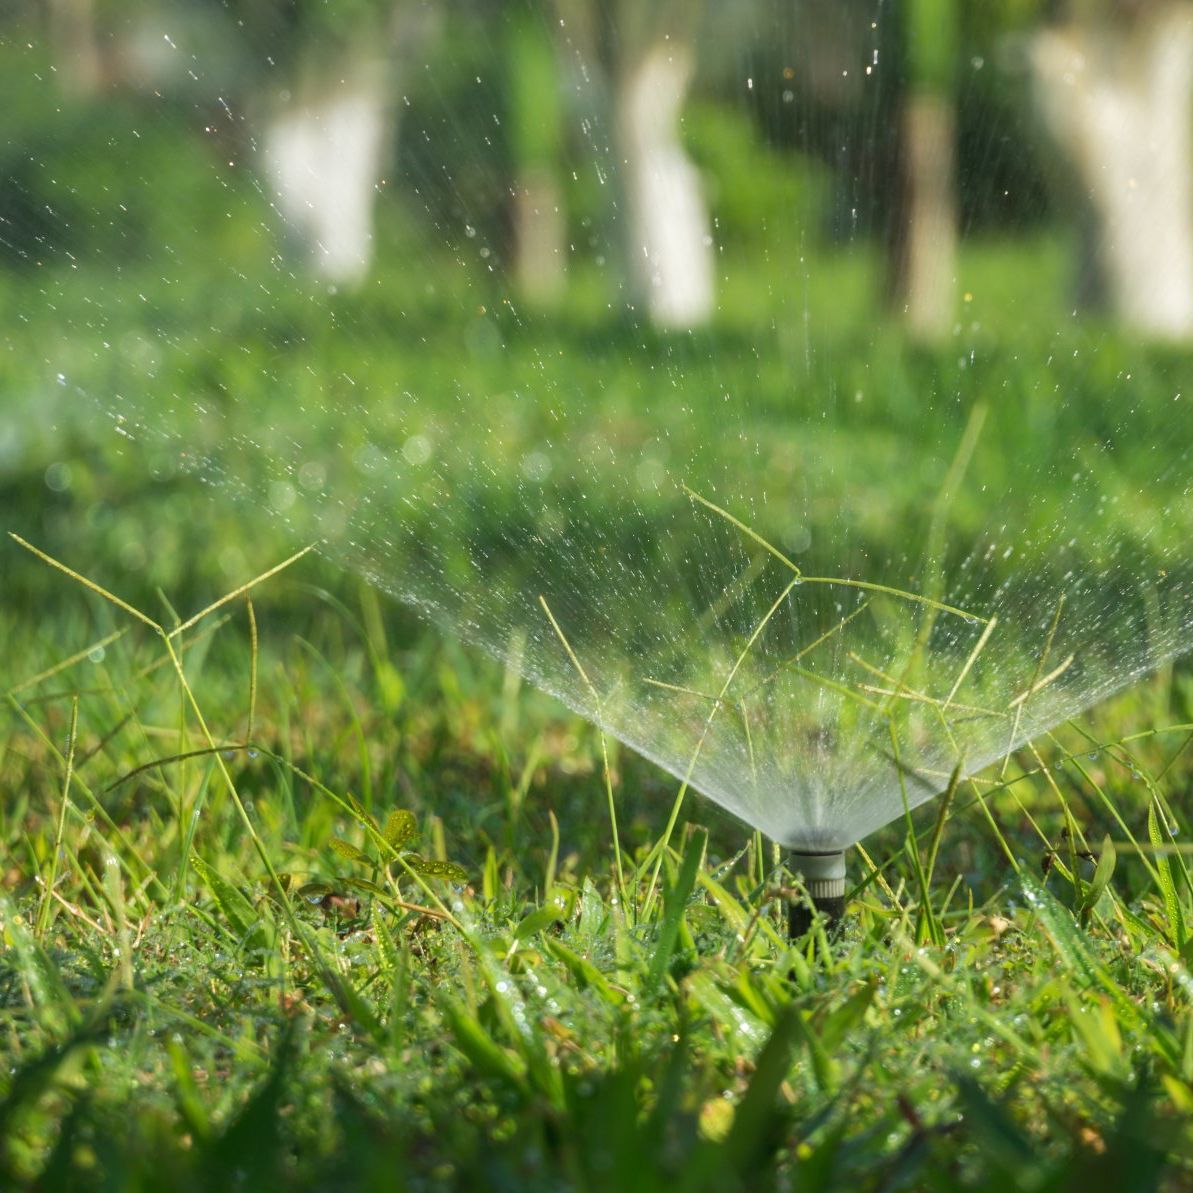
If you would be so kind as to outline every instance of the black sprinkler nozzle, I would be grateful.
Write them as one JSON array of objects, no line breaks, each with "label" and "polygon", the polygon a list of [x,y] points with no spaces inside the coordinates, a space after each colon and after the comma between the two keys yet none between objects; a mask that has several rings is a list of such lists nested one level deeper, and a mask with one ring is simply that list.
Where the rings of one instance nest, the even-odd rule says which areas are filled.
[{"label": "black sprinkler nozzle", "polygon": [[790,939],[795,940],[804,936],[811,929],[815,915],[820,915],[826,922],[826,928],[830,930],[842,919],[845,908],[845,865],[843,852],[793,853],[791,857],[791,870],[808,893],[789,902],[788,926]]}]

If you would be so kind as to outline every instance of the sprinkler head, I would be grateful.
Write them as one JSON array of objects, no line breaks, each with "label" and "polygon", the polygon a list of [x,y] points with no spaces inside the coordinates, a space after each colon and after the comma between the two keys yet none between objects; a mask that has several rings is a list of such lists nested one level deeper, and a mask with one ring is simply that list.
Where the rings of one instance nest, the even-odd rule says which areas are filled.
[{"label": "sprinkler head", "polygon": [[799,898],[789,902],[789,937],[793,940],[803,937],[811,929],[814,914],[818,913],[825,918],[827,928],[831,929],[843,916],[845,904],[845,864],[843,851],[820,853],[792,853],[790,860],[791,870],[802,882],[808,893],[808,898]]}]

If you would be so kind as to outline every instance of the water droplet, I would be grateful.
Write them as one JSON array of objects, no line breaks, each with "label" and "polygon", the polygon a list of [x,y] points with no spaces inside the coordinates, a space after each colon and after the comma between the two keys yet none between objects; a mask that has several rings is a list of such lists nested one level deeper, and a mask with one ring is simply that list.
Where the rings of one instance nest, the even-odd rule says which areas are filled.
[{"label": "water droplet", "polygon": [[56,462],[49,465],[45,470],[44,479],[46,485],[51,491],[59,493],[66,492],[71,488],[72,478],[70,465],[64,462]]},{"label": "water droplet", "polygon": [[431,444],[428,438],[422,435],[413,435],[403,444],[402,453],[407,462],[415,466],[424,464],[430,459],[432,452]]}]

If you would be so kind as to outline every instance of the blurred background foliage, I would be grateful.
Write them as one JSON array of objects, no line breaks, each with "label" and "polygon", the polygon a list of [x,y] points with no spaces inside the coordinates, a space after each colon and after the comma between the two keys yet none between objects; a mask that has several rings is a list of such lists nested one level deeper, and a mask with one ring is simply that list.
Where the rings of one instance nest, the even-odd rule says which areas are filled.
[{"label": "blurred background foliage", "polygon": [[[391,145],[399,175],[442,173],[455,181],[459,203],[487,189],[503,170],[508,184],[522,162],[552,168],[593,155],[566,107],[571,63],[558,46],[550,4],[498,3],[423,5],[369,2],[221,4],[211,0],[154,4],[58,0],[6,6],[3,194],[4,250],[10,262],[34,262],[48,254],[124,251],[132,259],[160,246],[185,213],[196,235],[208,235],[227,202],[209,165],[225,142],[246,153],[244,120],[262,92],[301,73],[300,58],[329,62],[340,53],[363,55],[387,22],[406,20],[428,48],[425,76],[401,78],[408,134]],[[757,35],[765,20],[732,19],[729,43],[711,48],[684,132],[695,147],[710,139],[764,140],[792,151],[783,161],[785,175],[811,179],[819,174],[815,158],[826,156],[838,172],[859,167],[834,157],[835,125],[856,120],[860,102],[876,109],[875,90],[833,89],[790,64],[819,51],[798,39],[799,4],[771,5],[791,33],[791,47]],[[966,31],[967,46],[979,57],[959,88],[962,159],[983,163],[964,172],[968,228],[1000,220],[1023,226],[1046,216],[1043,180],[1030,143],[991,161],[989,129],[1021,111],[1022,89],[1011,71],[981,70],[1019,14],[1010,5],[1003,21],[990,18],[995,6],[967,9],[976,26]],[[726,230],[730,236],[772,197],[765,192],[779,181],[732,169],[744,162],[704,160],[709,186],[742,209]],[[850,153],[871,158],[860,169],[875,182],[891,145],[850,135]],[[148,210],[111,221],[128,201],[149,205],[138,169],[155,168],[160,229]],[[578,229],[598,201],[591,175],[574,187]],[[450,112],[458,123],[449,137],[419,137],[434,113]],[[139,117],[152,134],[132,161],[124,139]],[[185,52],[172,56],[160,30],[170,30],[195,53],[202,71],[192,70]],[[864,217],[871,224],[884,217],[882,187],[875,186]],[[378,207],[381,220],[407,218],[389,193]],[[758,77],[747,106],[740,101],[744,72]],[[884,23],[882,40],[892,53],[905,52]],[[504,78],[491,77],[496,52],[506,55]],[[897,86],[898,67],[882,72],[881,86]],[[848,194],[848,183],[837,179],[836,203]],[[820,212],[828,228],[840,213]],[[477,69],[491,76],[478,85]]]},{"label": "blurred background foliage", "polygon": [[[516,266],[518,185],[528,168],[557,176],[569,260],[593,256],[585,231],[612,201],[591,170],[617,132],[609,115],[634,64],[659,42],[696,59],[680,110],[682,146],[694,155],[717,215],[718,239],[732,243],[780,212],[795,217],[765,229],[772,249],[793,237],[813,248],[857,240],[862,232],[889,239],[912,216],[900,171],[910,146],[899,115],[915,94],[937,95],[954,112],[955,134],[930,164],[938,172],[952,169],[960,236],[1071,230],[1088,195],[1057,185],[1057,148],[1048,142],[1031,79],[1032,42],[1050,30],[1071,37],[1140,37],[1190,6],[1178,2],[1058,3],[1019,0],[967,6],[954,0],[871,1],[755,0],[729,6],[682,3],[617,4],[616,0],[266,0],[14,0],[3,13],[5,133],[0,178],[2,248],[9,265],[73,267],[81,256],[132,262],[172,249],[209,251],[219,225],[240,219],[249,229],[216,241],[240,251],[258,240],[276,202],[262,168],[272,107],[359,88],[379,56],[386,66],[379,89],[390,112],[374,178],[375,218],[385,229],[428,218],[443,229],[485,215],[497,265],[508,279]],[[1159,144],[1163,129],[1152,129],[1156,157],[1188,146]],[[767,170],[758,157],[759,144],[777,151]],[[805,210],[792,207],[792,192],[810,196]],[[288,234],[273,212],[275,234]]]},{"label": "blurred background foliage", "polygon": [[[151,478],[97,422],[85,394],[113,412],[130,386],[147,387],[182,418],[235,394],[281,435],[303,391],[331,413],[350,391],[369,430],[386,426],[389,394],[441,394],[446,435],[460,393],[486,393],[488,420],[505,426],[509,476],[515,478],[545,427],[516,397],[531,386],[591,410],[591,435],[642,439],[640,479],[715,442],[725,361],[751,384],[750,414],[809,435],[824,474],[851,467],[862,545],[923,533],[932,482],[899,473],[900,443],[918,438],[926,402],[959,432],[974,401],[992,403],[988,440],[1046,472],[1059,444],[1079,437],[1117,462],[1100,483],[1124,490],[1148,474],[1151,429],[1181,423],[1174,401],[1193,335],[1193,15],[1186,2],[754,0],[731,5],[660,0],[13,0],[0,14],[0,493],[14,527],[67,553],[104,527],[133,584],[188,584],[220,558],[218,584],[270,546],[262,524],[247,545],[231,511],[206,563],[186,548],[185,460],[158,459]],[[998,451],[988,451],[974,479],[975,499],[953,510],[955,542],[984,525],[1000,481]],[[1153,520],[1182,535],[1189,514],[1110,500],[1128,536]],[[514,483],[485,495],[494,535],[525,506]],[[617,500],[660,501],[657,480],[589,507],[617,527]],[[1019,522],[1043,524],[1069,494],[1057,482]],[[796,483],[778,445],[768,474],[776,485]],[[346,450],[364,451],[367,433],[345,428]],[[766,527],[781,538],[810,528]]]},{"label": "blurred background foliage", "polygon": [[[988,589],[1023,575],[1055,588],[1074,567],[1103,581],[1109,609],[1149,599],[1161,568],[1189,568],[1188,379],[1193,358],[1193,3],[1164,0],[6,0],[0,21],[0,506],[11,529],[169,623],[289,555],[296,491],[369,496],[391,446],[416,474],[436,442],[474,443],[485,464],[449,478],[472,544],[494,553],[577,519],[624,564],[652,550],[635,528],[686,500],[673,483],[716,459],[771,496],[758,529],[816,573],[837,565],[843,537],[859,559],[915,558]],[[351,575],[310,559],[267,590],[259,735],[333,786],[444,818],[452,849],[479,872],[491,841],[519,860],[502,872],[511,916],[561,857],[567,882],[608,869],[597,736],[489,661],[433,634]],[[65,696],[13,697],[77,650],[82,674],[128,686],[83,696],[98,766],[123,775],[166,748],[124,726],[126,691],[156,731],[179,716],[163,671],[145,697],[148,646],[92,646],[126,625],[114,610],[8,543],[0,560],[0,691],[10,691],[10,867],[2,881],[24,897],[50,840],[39,808],[56,809],[61,785],[51,747],[69,736]],[[981,1164],[999,1165],[1013,1133],[970,1091],[957,1103],[946,1074],[983,1063],[1024,1092],[1023,1128],[1089,1150],[1071,1185],[1110,1167],[1099,1136],[1040,1116],[1038,1061],[996,1052],[964,999],[940,1019],[923,1016],[954,996],[888,955],[882,917],[865,920],[866,967],[845,966],[837,982],[889,983],[896,1007],[876,1033],[908,1041],[892,1077],[855,1083],[875,1112],[839,1111],[871,1141],[843,1147],[855,1166],[890,1144],[896,1089],[912,1088],[975,1119]],[[1123,1041],[1075,1052],[1066,1032],[1091,1032],[1058,977],[1058,955],[1083,999],[1105,1001],[1083,951],[1026,942],[1007,917],[968,917],[1001,969],[959,950],[957,974],[982,985],[981,1007],[1047,1021],[1039,1042],[1061,1103],[1088,1082],[1107,1092],[1139,1048],[1185,1056],[1173,1103],[1187,1115],[1193,1034],[1168,1049],[1177,970],[1153,970],[1168,993]],[[1064,744],[1075,811],[1094,841],[1113,828],[1082,781],[1092,773],[1135,823],[1150,805],[1131,755],[1097,758],[1090,745],[1191,720],[1193,679],[1179,663]],[[415,1033],[388,1055],[413,1153],[524,1178],[458,1110],[489,1103]],[[329,449],[263,485],[263,504],[197,501],[197,459],[216,454],[221,413],[234,405],[285,459],[298,441]],[[121,1135],[108,1121],[149,1125],[111,1170],[172,1172],[153,1119],[127,1111],[152,1034],[131,1017],[139,1044],[105,1049],[128,1073],[109,1084],[95,1148]],[[622,1097],[601,1076],[567,1123],[500,1092],[503,1125],[602,1149],[610,1136],[599,1106],[635,1107],[636,1055]],[[647,842],[662,823],[673,786],[611,742],[628,841]],[[248,680],[244,648],[220,637],[191,663],[225,726],[237,724]],[[1036,856],[1035,815],[1064,843],[1071,813],[1042,780],[996,809],[1023,859]],[[395,1172],[385,1135],[334,1134],[366,1119],[321,1107],[312,1120],[345,1170]],[[136,839],[173,849],[153,774],[112,794],[111,813]],[[991,832],[950,833],[948,871],[981,892],[1010,878]],[[290,781],[263,758],[244,764],[243,787],[279,842]],[[931,522],[952,451],[983,404],[982,443],[940,529]],[[194,454],[130,435],[121,405],[147,397],[193,441]],[[248,874],[256,862],[226,804],[203,822],[206,841]],[[1134,940],[1107,938],[1126,1005],[1150,1001]],[[713,1106],[744,1053],[714,1015],[717,1061],[698,1082]],[[651,1009],[616,1045],[644,1040],[645,1073],[679,1025]],[[332,812],[301,796],[303,868],[337,825]],[[1181,802],[1189,761],[1156,740],[1146,762]],[[583,467],[614,445],[618,473],[598,486]],[[574,467],[543,451],[560,415]],[[729,857],[741,830],[702,805]],[[170,981],[209,971],[162,949]],[[235,1020],[238,1003],[212,1010],[204,979],[193,1014]],[[1015,550],[986,550],[982,536],[1005,522]],[[262,983],[259,1021],[272,1023],[277,991]],[[410,437],[401,412],[417,399],[423,430]],[[183,768],[178,790],[194,800],[200,770]],[[624,1170],[649,1172],[629,1135]],[[956,1188],[957,1172],[943,1160],[933,1187]],[[435,952],[419,980],[444,989]],[[877,855],[899,855],[899,833],[887,830]],[[218,1078],[225,1109],[244,1086]]]}]

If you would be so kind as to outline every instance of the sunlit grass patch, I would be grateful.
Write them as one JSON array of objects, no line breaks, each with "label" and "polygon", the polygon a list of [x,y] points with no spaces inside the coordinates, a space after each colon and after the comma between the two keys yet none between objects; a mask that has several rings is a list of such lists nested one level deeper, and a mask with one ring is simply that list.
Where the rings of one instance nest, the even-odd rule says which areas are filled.
[{"label": "sunlit grass patch", "polygon": [[[1166,1164],[1179,1188],[1193,1110],[1186,927],[1193,902],[1182,855],[1187,826],[1175,794],[1189,778],[1184,680],[1166,677],[958,788],[949,806],[870,841],[876,872],[858,864],[845,936],[791,944],[783,931],[789,880],[770,851],[714,815],[711,835],[679,825],[671,846],[656,852],[670,797],[655,775],[614,748],[607,759],[627,871],[617,881],[598,736],[509,685],[500,670],[423,635],[383,652],[388,615],[359,591],[311,604],[304,624],[274,618],[271,591],[285,576],[255,588],[252,623],[243,593],[172,641],[193,705],[156,629],[112,624],[109,602],[76,589],[80,617],[59,623],[60,653],[31,638],[14,646],[0,748],[17,794],[1,809],[4,1067],[0,1103],[6,1181],[194,1186],[250,1180],[299,1189],[378,1179],[485,1186],[508,1177],[534,1187],[665,1181],[689,1189],[795,1180],[878,1185],[896,1171],[924,1187],[1040,1187],[1113,1163]],[[417,827],[422,856],[463,866],[426,891],[406,872],[395,896],[382,875],[383,849],[406,850]],[[660,898],[649,899],[652,851],[660,861]],[[227,770],[267,864],[222,778]],[[930,875],[918,879],[911,834]]]}]

